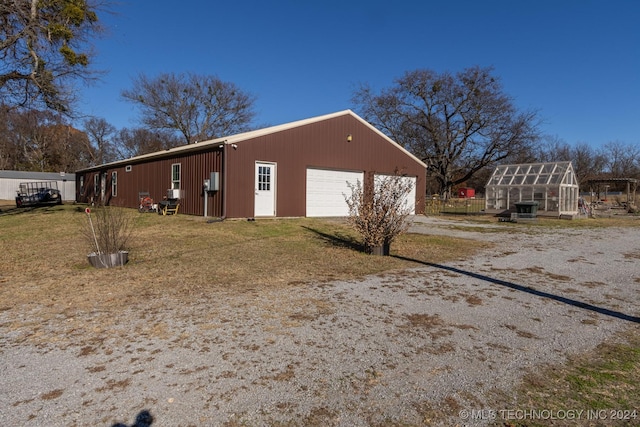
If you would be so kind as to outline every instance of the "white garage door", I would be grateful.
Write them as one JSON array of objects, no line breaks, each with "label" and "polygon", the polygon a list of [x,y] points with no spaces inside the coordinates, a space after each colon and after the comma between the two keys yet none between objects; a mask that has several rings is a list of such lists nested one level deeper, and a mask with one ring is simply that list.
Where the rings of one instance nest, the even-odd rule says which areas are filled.
[{"label": "white garage door", "polygon": [[[407,196],[405,200],[406,205],[409,209],[409,213],[413,215],[415,214],[416,190],[416,177],[402,177],[402,181],[409,181],[411,184],[411,190]],[[379,179],[383,179],[390,176],[386,175],[380,175],[376,174],[374,178],[377,184]]]},{"label": "white garage door", "polygon": [[329,217],[333,216],[340,217],[349,215],[348,207],[345,200],[345,195],[350,197],[351,191],[347,184],[348,183],[354,184],[358,181],[363,184],[364,173],[360,172],[329,170],[308,168],[306,182],[306,216],[311,217]]}]

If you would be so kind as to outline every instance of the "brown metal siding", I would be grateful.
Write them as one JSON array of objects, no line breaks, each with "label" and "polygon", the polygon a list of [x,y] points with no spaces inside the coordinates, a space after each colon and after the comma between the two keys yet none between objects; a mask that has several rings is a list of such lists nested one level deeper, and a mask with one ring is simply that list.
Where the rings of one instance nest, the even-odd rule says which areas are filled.
[{"label": "brown metal siding", "polygon": [[[277,163],[276,217],[306,216],[306,168],[312,167],[393,174],[396,169],[409,176],[417,176],[417,193],[416,213],[424,213],[425,175],[424,167],[352,116],[347,115],[240,142],[236,150],[228,149],[229,186],[227,213],[228,217],[251,217],[254,213],[254,170],[256,160]],[[352,136],[351,142],[347,142],[347,134]]]},{"label": "brown metal siding", "polygon": [[[181,180],[180,184],[181,196],[179,212],[187,214],[204,215],[204,199],[203,184],[204,180],[209,178],[211,172],[221,172],[222,156],[220,149],[210,147],[209,151],[205,151],[179,156],[174,156],[148,162],[126,165],[78,174],[77,181],[78,194],[76,199],[80,202],[88,203],[93,200],[98,202],[99,195],[94,194],[93,181],[93,176],[103,172],[107,172],[106,204],[110,205],[137,208],[139,204],[139,192],[148,192],[155,202],[161,201],[171,186],[171,172],[172,164],[181,164]],[[222,202],[221,191],[208,193],[208,216],[222,216]],[[117,196],[111,196],[111,175],[113,171],[117,171]],[[84,176],[84,189],[80,189],[80,176]],[[130,165],[130,172],[125,171]]]},{"label": "brown metal siding", "polygon": [[[424,213],[425,169],[418,162],[353,116],[348,114],[244,141],[221,148],[214,146],[203,146],[203,150],[153,159],[131,165],[131,171],[126,173],[126,162],[115,168],[77,172],[78,202],[89,202],[93,195],[93,173],[107,172],[107,203],[114,205],[137,208],[139,204],[138,192],[147,191],[156,202],[161,200],[171,186],[171,164],[181,163],[181,213],[203,216],[204,202],[202,187],[204,180],[209,178],[210,172],[216,171],[220,173],[220,191],[208,194],[208,216],[217,217],[225,215],[231,218],[254,217],[255,177],[255,163],[259,161],[276,163],[276,217],[295,217],[306,216],[306,171],[309,167],[344,170],[362,171],[369,175],[376,173],[393,174],[396,169],[408,176],[417,176],[416,201],[416,213]],[[110,198],[110,179],[112,171],[118,171],[118,195]],[[85,177],[83,192],[79,185],[80,175]],[[226,177],[224,169],[223,153],[226,153]],[[348,143],[346,135],[352,135],[352,140]]]}]

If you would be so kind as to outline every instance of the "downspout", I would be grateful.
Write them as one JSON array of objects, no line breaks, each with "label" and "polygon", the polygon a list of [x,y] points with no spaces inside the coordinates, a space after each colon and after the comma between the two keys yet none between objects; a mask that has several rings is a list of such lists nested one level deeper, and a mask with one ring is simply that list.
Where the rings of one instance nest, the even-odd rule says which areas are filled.
[{"label": "downspout", "polygon": [[222,156],[222,169],[220,174],[222,181],[222,197],[221,201],[222,207],[221,211],[222,216],[218,219],[209,220],[206,222],[211,223],[225,220],[227,215],[226,211],[227,201],[227,141],[225,140],[218,146],[221,150]]},{"label": "downspout", "polygon": [[204,197],[203,199],[204,203],[203,216],[205,219],[208,215],[208,189],[205,184],[204,186],[203,184],[203,193]]},{"label": "downspout", "polygon": [[227,142],[228,141],[224,140],[222,146],[223,150],[222,169],[223,181],[222,185],[223,189],[222,200],[222,215],[221,220],[225,220],[227,215]]}]

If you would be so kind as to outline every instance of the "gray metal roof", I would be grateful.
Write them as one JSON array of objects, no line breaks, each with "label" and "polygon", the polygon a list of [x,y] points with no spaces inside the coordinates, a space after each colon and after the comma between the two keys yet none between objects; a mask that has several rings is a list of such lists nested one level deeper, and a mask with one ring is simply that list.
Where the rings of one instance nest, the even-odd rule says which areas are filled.
[{"label": "gray metal roof", "polygon": [[75,173],[56,172],[40,172],[22,171],[0,170],[0,178],[9,179],[18,179],[41,180],[46,180],[59,181],[63,180],[70,181],[75,181]]}]

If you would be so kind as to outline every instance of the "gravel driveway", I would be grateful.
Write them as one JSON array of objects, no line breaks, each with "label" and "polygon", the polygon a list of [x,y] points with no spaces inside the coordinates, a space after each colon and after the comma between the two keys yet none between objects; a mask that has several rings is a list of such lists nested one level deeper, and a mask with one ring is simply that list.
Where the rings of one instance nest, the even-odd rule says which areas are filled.
[{"label": "gravel driveway", "polygon": [[[502,224],[470,225],[469,231],[460,231],[445,220],[419,217],[412,231],[481,239],[500,244],[474,257],[445,265],[428,265],[354,281],[323,283],[287,289],[230,294],[184,307],[158,299],[143,307],[133,307],[106,332],[91,313],[81,313],[74,319],[62,318],[48,326],[52,338],[47,344],[36,344],[24,339],[30,331],[11,329],[13,311],[0,312],[0,426],[213,426],[316,425],[320,426],[421,425],[484,425],[461,418],[461,411],[486,409],[492,395],[508,396],[526,371],[548,363],[562,363],[567,356],[589,350],[625,329],[640,330],[640,228],[542,231],[539,227],[508,233],[491,231]],[[91,339],[72,333],[58,335],[60,324],[80,321],[95,332]]]}]

